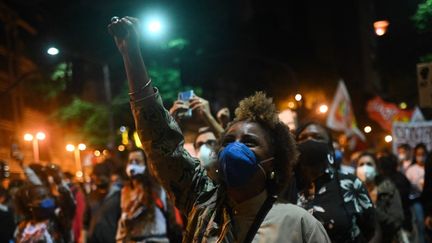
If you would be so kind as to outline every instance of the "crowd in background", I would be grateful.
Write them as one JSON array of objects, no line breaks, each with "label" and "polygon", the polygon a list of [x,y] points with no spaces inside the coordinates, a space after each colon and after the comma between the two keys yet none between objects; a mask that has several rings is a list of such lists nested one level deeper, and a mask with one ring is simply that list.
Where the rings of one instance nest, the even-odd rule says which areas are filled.
[{"label": "crowd in background", "polygon": [[[186,228],[187,215],[181,214],[159,183],[149,172],[146,153],[140,148],[130,149],[127,161],[118,161],[114,158],[108,158],[94,165],[89,182],[80,181],[72,172],[63,172],[60,165],[25,162],[20,151],[16,151],[10,163],[19,163],[23,173],[23,178],[10,180],[7,161],[0,163],[1,178],[0,197],[1,231],[0,242],[154,242],[147,240],[155,237],[155,242],[180,242]],[[396,154],[386,151],[375,151],[371,149],[355,152],[348,158],[327,129],[320,123],[310,122],[293,131],[300,154],[294,170],[295,178],[280,194],[278,200],[297,205],[305,209],[321,222],[332,241],[343,242],[354,234],[361,235],[361,242],[430,242],[432,223],[431,200],[431,156],[423,143],[412,148],[407,144],[399,145]],[[181,124],[196,118],[209,125],[197,130],[192,153],[196,154],[201,166],[213,181],[218,182],[217,164],[214,158],[224,129],[231,118],[226,108],[213,119],[208,101],[196,96],[191,101],[192,106],[184,107],[184,101],[176,101],[169,113]],[[188,119],[179,119],[178,113],[190,108],[194,109],[194,116]]]},{"label": "crowd in background", "polygon": [[[157,89],[153,89],[140,56],[134,56],[134,18],[114,19],[109,27],[122,54],[130,84],[132,109],[144,149],[135,147],[129,149],[127,160],[122,161],[114,156],[94,165],[88,182],[80,180],[71,172],[63,171],[60,164],[29,162],[19,150],[12,151],[10,160],[0,162],[0,242],[217,242],[430,242],[432,226],[432,194],[431,173],[432,157],[424,144],[419,144],[413,148],[406,144],[399,146],[396,154],[386,151],[377,151],[372,148],[361,151],[346,151],[338,145],[331,131],[318,122],[309,121],[290,131],[278,118],[276,109],[271,99],[261,91],[241,101],[233,116],[226,107],[213,116],[208,101],[198,96],[176,101],[169,110],[164,109]],[[197,130],[192,152],[184,148],[184,140],[178,124],[186,123],[196,118],[206,125]],[[20,179],[10,179],[9,163],[18,163],[23,171]]]}]

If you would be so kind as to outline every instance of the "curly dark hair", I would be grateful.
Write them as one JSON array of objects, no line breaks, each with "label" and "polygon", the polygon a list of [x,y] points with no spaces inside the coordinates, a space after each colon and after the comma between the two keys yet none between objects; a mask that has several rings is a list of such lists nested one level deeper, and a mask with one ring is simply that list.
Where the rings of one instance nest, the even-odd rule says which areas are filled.
[{"label": "curly dark hair", "polygon": [[275,177],[273,181],[268,181],[267,190],[273,194],[279,194],[291,180],[293,168],[297,160],[298,154],[294,139],[288,127],[284,123],[279,120],[277,110],[272,98],[268,98],[264,92],[256,92],[255,94],[240,101],[238,108],[236,108],[234,121],[230,123],[226,129],[226,131],[236,123],[241,121],[256,122],[261,126],[268,135],[271,140],[271,146],[274,151],[274,157]]}]

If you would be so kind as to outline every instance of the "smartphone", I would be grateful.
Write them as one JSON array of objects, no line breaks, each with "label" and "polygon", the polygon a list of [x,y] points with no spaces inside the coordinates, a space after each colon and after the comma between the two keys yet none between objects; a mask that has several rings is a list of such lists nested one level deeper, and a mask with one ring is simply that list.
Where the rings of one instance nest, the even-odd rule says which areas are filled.
[{"label": "smartphone", "polygon": [[[193,98],[194,94],[194,91],[192,90],[187,90],[189,91],[180,92],[178,95],[178,100],[186,101],[185,102],[188,107],[189,105],[189,100]],[[186,109],[188,110],[178,112],[177,115],[180,118],[188,118],[192,117],[192,109],[188,108],[190,109]]]}]

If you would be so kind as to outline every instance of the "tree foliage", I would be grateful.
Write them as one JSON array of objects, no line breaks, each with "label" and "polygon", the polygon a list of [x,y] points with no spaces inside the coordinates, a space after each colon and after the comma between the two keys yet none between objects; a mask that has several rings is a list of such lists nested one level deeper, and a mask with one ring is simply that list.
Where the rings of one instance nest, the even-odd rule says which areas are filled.
[{"label": "tree foliage", "polygon": [[[110,112],[112,112],[116,125],[133,124],[133,121],[129,121],[130,117],[129,100],[127,82],[123,82],[124,84],[120,91],[113,99],[109,105],[85,101],[75,96],[70,103],[61,107],[55,112],[54,117],[57,120],[65,127],[72,131],[82,135],[77,139],[82,139],[90,144],[98,146],[103,146],[107,143],[110,133],[108,125],[109,123]],[[180,70],[176,68],[168,68],[155,64],[151,64],[149,70],[149,74],[152,79],[153,85],[158,88],[164,100],[166,106],[170,106],[177,98],[178,92],[191,89],[199,96],[202,92],[200,88],[187,86],[182,85],[180,77]]]},{"label": "tree foliage", "polygon": [[432,0],[425,0],[425,2],[418,5],[418,8],[413,18],[414,23],[417,29],[424,32],[430,31],[430,30],[432,26]]}]

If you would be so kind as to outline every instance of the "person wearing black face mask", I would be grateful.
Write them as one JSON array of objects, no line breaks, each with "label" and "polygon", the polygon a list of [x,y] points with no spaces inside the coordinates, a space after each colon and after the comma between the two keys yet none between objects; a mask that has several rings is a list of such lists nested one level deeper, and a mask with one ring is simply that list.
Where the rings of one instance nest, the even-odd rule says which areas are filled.
[{"label": "person wearing black face mask", "polygon": [[91,177],[94,185],[88,199],[84,222],[84,228],[86,229],[83,233],[83,237],[87,238],[87,242],[92,243],[100,243],[104,242],[109,243],[114,243],[117,229],[117,223],[120,217],[121,212],[120,207],[120,188],[110,180],[112,174],[112,170],[108,163],[102,162],[94,166]]},{"label": "person wearing black face mask", "polygon": [[298,162],[295,168],[296,180],[296,184],[295,203],[309,211],[313,215],[323,224],[333,242],[364,242],[370,240],[374,233],[375,214],[373,205],[363,184],[359,179],[352,175],[346,175],[338,172],[334,165],[334,154],[332,143],[331,135],[324,127],[317,123],[309,123],[300,127],[296,134],[297,143],[300,154]]}]

